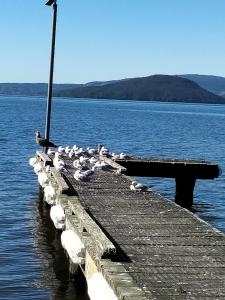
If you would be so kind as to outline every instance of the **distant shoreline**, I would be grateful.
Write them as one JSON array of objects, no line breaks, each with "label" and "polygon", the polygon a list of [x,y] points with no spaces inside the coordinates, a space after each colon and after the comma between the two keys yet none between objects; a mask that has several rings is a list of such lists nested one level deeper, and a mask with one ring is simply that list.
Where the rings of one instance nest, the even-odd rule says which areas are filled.
[{"label": "distant shoreline", "polygon": [[[78,99],[119,100],[117,101],[126,100],[130,101],[161,102],[197,103],[214,104],[225,104],[225,78],[213,76],[189,74],[176,76],[168,75],[155,75],[144,77],[108,81],[104,82],[91,82],[84,84],[53,84],[53,97],[62,98]],[[47,83],[0,83],[0,95],[10,97],[47,97],[47,91],[48,87]]]},{"label": "distant shoreline", "polygon": [[[225,103],[212,103],[192,102],[173,101],[173,100],[168,101],[148,100],[139,100],[131,99],[133,100],[125,99],[108,99],[88,98],[78,98],[64,97],[60,97],[54,96],[52,101],[56,100],[60,101],[61,100],[68,100],[72,102],[75,101],[81,101],[83,100],[84,102],[89,101],[94,101],[99,102],[104,101],[104,102],[108,101],[127,102],[143,103],[147,103],[152,104],[150,103],[167,104],[171,104],[190,105],[209,105],[214,106],[221,105],[225,105]],[[14,95],[0,94],[0,98],[8,97],[9,98],[25,98],[28,102],[30,97],[31,98],[32,98],[43,101],[47,101],[47,95],[46,97],[42,96],[19,95]]]}]

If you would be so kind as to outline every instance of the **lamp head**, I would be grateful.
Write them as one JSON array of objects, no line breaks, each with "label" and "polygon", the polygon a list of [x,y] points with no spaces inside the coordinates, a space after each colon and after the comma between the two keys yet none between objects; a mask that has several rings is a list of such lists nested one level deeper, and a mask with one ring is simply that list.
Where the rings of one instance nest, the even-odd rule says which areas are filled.
[{"label": "lamp head", "polygon": [[48,0],[46,4],[44,5],[50,6],[56,2],[56,0]]}]

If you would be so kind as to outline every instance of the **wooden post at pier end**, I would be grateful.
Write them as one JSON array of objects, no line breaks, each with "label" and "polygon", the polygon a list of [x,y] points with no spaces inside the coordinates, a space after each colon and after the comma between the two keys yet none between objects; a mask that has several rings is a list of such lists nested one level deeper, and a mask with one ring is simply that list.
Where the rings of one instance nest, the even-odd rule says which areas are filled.
[{"label": "wooden post at pier end", "polygon": [[186,208],[190,208],[193,204],[193,196],[196,179],[195,177],[191,176],[187,176],[183,175],[185,176],[177,177],[175,178],[176,184],[176,188],[175,201],[177,204],[182,206]]},{"label": "wooden post at pier end", "polygon": [[[47,103],[46,118],[45,137],[45,139],[49,140],[50,132],[51,111],[52,95],[53,78],[54,66],[55,43],[56,31],[57,10],[57,1],[55,0],[50,0],[45,4],[49,6],[53,5],[53,15],[52,34],[51,50],[50,65],[50,70],[48,88],[48,94]],[[48,147],[45,147],[44,151],[47,153]]]}]

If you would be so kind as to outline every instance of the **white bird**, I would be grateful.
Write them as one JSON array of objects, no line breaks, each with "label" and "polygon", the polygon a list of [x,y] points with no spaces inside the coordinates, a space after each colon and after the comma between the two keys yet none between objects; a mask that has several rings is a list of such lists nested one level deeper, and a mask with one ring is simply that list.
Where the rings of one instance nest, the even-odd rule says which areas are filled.
[{"label": "white bird", "polygon": [[[100,272],[94,272],[91,277],[87,279],[88,289],[88,293],[91,299],[104,300],[116,300],[118,299],[114,293],[112,289],[108,284],[104,277],[103,276]],[[96,288],[99,287],[101,288]]]},{"label": "white bird", "polygon": [[79,159],[77,159],[73,161],[73,167],[77,169],[82,170],[83,166],[80,162]]},{"label": "white bird", "polygon": [[33,167],[34,167],[34,166],[37,162],[37,158],[35,157],[33,157],[29,159],[29,165]]},{"label": "white bird", "polygon": [[95,164],[97,161],[98,160],[94,157],[91,157],[89,160],[90,164]]},{"label": "white bird", "polygon": [[120,159],[124,159],[129,158],[129,156],[122,152],[123,153],[120,153],[119,157]]},{"label": "white bird", "polygon": [[102,146],[100,150],[100,155],[104,155],[103,156],[105,155],[106,157],[109,153],[109,150],[103,146]]},{"label": "white bird", "polygon": [[79,149],[74,152],[77,154],[82,154],[86,152],[86,150],[85,150],[81,147],[82,148],[77,148]]},{"label": "white bird", "polygon": [[74,151],[78,151],[79,149],[80,148],[76,145],[75,145],[72,147]]},{"label": "white bird", "polygon": [[47,152],[48,155],[54,155],[55,154],[55,150],[54,150],[50,148],[49,148]]},{"label": "white bird", "polygon": [[65,149],[65,153],[68,154],[69,154],[71,150],[72,150],[70,146],[66,146]]},{"label": "white bird", "polygon": [[57,151],[55,154],[55,158],[53,160],[53,164],[57,171],[61,171],[63,170],[65,166],[65,162],[61,159],[60,158],[59,159],[60,155]]},{"label": "white bird", "polygon": [[87,150],[89,154],[93,155],[98,153],[96,149],[88,147],[87,146]]},{"label": "white bird", "polygon": [[61,235],[61,242],[63,247],[67,252],[70,258],[74,264],[81,264],[84,262],[85,254],[85,247],[84,245],[77,234],[72,230],[70,229],[63,231]]},{"label": "white bird", "polygon": [[82,155],[81,155],[79,159],[79,162],[82,164],[86,164],[89,160],[89,158]]},{"label": "white bird", "polygon": [[130,189],[133,191],[145,192],[149,192],[151,191],[151,187],[148,186],[141,183],[139,183],[136,181],[132,181],[131,186],[130,184]]},{"label": "white bird", "polygon": [[89,176],[93,174],[95,172],[92,170],[88,170],[84,171],[80,170],[77,170],[74,174],[74,178],[78,181],[84,181],[88,180]]},{"label": "white bird", "polygon": [[72,158],[76,156],[74,150],[72,148],[68,155],[69,158]]},{"label": "white bird", "polygon": [[87,177],[83,172],[80,171],[82,170],[77,170],[74,174],[74,178],[78,181],[84,181],[88,178]]},{"label": "white bird", "polygon": [[109,166],[109,164],[105,163],[107,162],[101,161],[98,160],[92,168],[93,171],[102,170],[106,170]]},{"label": "white bird", "polygon": [[50,216],[53,222],[55,227],[57,228],[55,229],[63,229],[65,225],[65,214],[63,208],[59,205],[55,205],[51,207],[50,212]]},{"label": "white bird", "polygon": [[121,158],[120,157],[120,155],[118,154],[112,153],[112,158],[113,160]]},{"label": "white bird", "polygon": [[58,148],[58,152],[61,153],[65,153],[65,148],[63,146],[59,146]]},{"label": "white bird", "polygon": [[136,191],[135,184],[132,182],[130,186],[130,190],[135,191]]},{"label": "white bird", "polygon": [[54,159],[58,159],[63,158],[63,154],[57,151],[55,152],[55,156],[53,160],[54,162]]}]

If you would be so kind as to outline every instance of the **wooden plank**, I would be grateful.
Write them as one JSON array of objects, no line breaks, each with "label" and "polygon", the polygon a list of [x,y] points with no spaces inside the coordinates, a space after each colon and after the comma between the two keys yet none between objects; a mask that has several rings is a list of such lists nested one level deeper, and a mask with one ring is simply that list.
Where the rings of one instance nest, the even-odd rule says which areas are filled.
[{"label": "wooden plank", "polygon": [[[59,197],[57,197],[56,202],[56,204],[59,204],[64,210],[65,211],[69,212],[70,210],[70,208],[68,202],[68,197],[63,197],[62,195]],[[72,210],[71,213],[69,214],[72,214]]]},{"label": "wooden plank", "polygon": [[211,179],[218,178],[221,172],[217,164],[208,163],[204,161],[182,160],[174,160],[164,159],[160,160],[160,159],[156,160],[146,159],[138,159],[133,158],[129,159],[118,159],[114,161],[127,169],[126,172],[125,170],[126,175],[133,176],[156,177],[176,178],[182,176],[189,176],[193,177],[197,179]]},{"label": "wooden plank", "polygon": [[51,158],[46,154],[43,152],[37,151],[36,153],[38,157],[41,157],[39,158],[43,161],[44,165],[45,166],[50,165],[51,167],[53,163]]},{"label": "wooden plank", "polygon": [[[98,267],[99,269],[102,273],[106,280],[114,291],[116,295],[117,295],[119,299],[130,300],[147,300],[146,296],[144,292],[141,288],[137,286],[137,284],[133,279],[132,277],[127,271],[124,267],[122,263],[118,262],[112,262],[111,260],[105,259],[104,260],[100,260],[98,263]],[[154,298],[149,298],[152,299]]]},{"label": "wooden plank", "polygon": [[72,211],[80,221],[81,221],[84,228],[94,239],[96,241],[100,248],[101,254],[102,257],[111,255],[111,254],[115,255],[116,249],[112,242],[108,239],[101,229],[90,216],[81,205],[77,197],[72,196],[71,198],[70,196],[68,203]]},{"label": "wooden plank", "polygon": [[58,185],[59,189],[59,192],[63,194],[70,194],[70,189],[67,183],[61,173],[57,171],[56,170],[53,166],[52,168],[51,166],[50,171]]},{"label": "wooden plank", "polygon": [[[78,233],[85,246],[90,258],[87,259],[89,272],[100,271],[119,299],[130,300],[158,299],[163,300],[186,300],[189,295],[191,299],[225,299],[225,235],[220,232],[188,211],[165,199],[157,193],[151,192],[146,193],[130,191],[130,184],[132,179],[124,175],[119,175],[113,170],[97,172],[88,181],[80,182],[75,181],[70,170],[72,170],[72,161],[67,160],[68,170],[64,174],[68,183],[76,190],[76,196],[59,195],[58,199],[66,208],[66,225]],[[187,165],[204,168],[210,166],[205,162],[172,161],[168,162],[186,170]]]},{"label": "wooden plank", "polygon": [[[104,172],[99,173],[88,182],[75,183],[77,194],[77,199],[88,211],[93,218],[111,240],[115,241],[117,248],[116,259],[119,263],[105,261],[107,266],[101,268],[102,273],[114,290],[119,299],[138,299],[147,295],[149,299],[171,299],[182,300],[187,298],[187,294],[192,295],[194,299],[204,299],[209,294],[212,299],[223,299],[225,286],[224,278],[225,274],[225,235],[214,231],[212,227],[199,219],[188,211],[165,199],[161,196],[153,192],[147,193],[132,192],[129,187],[132,179],[126,176],[108,172],[104,176]],[[117,286],[120,274],[128,274],[139,287],[144,286],[144,294],[136,295],[137,289],[125,281],[121,286]],[[72,210],[75,214],[77,210],[77,216],[82,216],[82,211],[75,205]],[[198,289],[198,278],[205,281],[204,289],[200,290],[201,282]],[[215,289],[211,289],[210,281],[214,277]],[[190,284],[188,283],[196,278],[196,283]],[[87,230],[91,233],[91,224]]]},{"label": "wooden plank", "polygon": [[127,171],[126,167],[123,166],[116,162],[110,158],[102,155],[100,155],[100,158],[103,160],[113,168],[116,169],[118,174],[123,174]]}]

